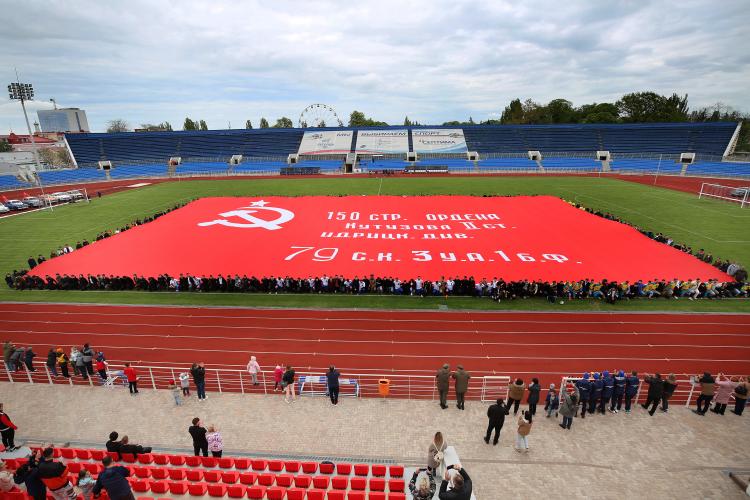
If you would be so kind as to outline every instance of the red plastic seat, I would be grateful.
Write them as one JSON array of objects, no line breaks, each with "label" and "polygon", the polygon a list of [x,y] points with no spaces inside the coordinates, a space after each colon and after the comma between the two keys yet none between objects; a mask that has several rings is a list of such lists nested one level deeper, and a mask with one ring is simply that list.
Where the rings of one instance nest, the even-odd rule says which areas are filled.
[{"label": "red plastic seat", "polygon": [[204,472],[200,469],[187,469],[185,472],[187,480],[194,482],[202,481]]},{"label": "red plastic seat", "polygon": [[180,495],[184,494],[188,492],[188,483],[183,481],[169,481],[168,483],[170,494]]},{"label": "red plastic seat", "polygon": [[386,483],[385,479],[383,478],[371,478],[369,482],[369,489],[372,491],[385,491]]},{"label": "red plastic seat", "polygon": [[382,477],[386,475],[387,471],[387,467],[384,465],[373,465],[372,468],[372,474],[373,476]]},{"label": "red plastic seat", "polygon": [[75,449],[75,454],[78,460],[89,460],[93,457],[90,451],[85,449]]},{"label": "red plastic seat", "polygon": [[240,470],[247,470],[251,465],[252,461],[249,459],[240,458],[236,458],[235,460],[234,458],[234,465],[235,469]]},{"label": "red plastic seat", "polygon": [[254,459],[251,461],[252,465],[252,469],[255,471],[264,471],[266,468],[267,463],[265,460],[257,459],[258,460]]},{"label": "red plastic seat", "polygon": [[221,471],[217,470],[209,470],[204,472],[204,481],[211,483],[217,483],[221,481]]},{"label": "red plastic seat", "polygon": [[276,476],[276,485],[278,486],[287,488],[290,487],[293,481],[294,476],[290,474],[279,474],[277,475]]},{"label": "red plastic seat", "polygon": [[349,478],[344,476],[336,476],[331,479],[331,488],[339,490],[347,490],[349,482]]},{"label": "red plastic seat", "polygon": [[165,465],[169,464],[169,457],[168,455],[160,454],[153,454],[153,463],[154,463],[158,465]]},{"label": "red plastic seat", "polygon": [[392,492],[388,494],[388,500],[406,500],[406,496],[405,493],[396,493]]},{"label": "red plastic seat", "polygon": [[279,460],[269,460],[267,463],[269,471],[278,472],[282,471],[284,466],[284,462]]},{"label": "red plastic seat", "polygon": [[391,465],[389,468],[390,477],[393,478],[402,478],[404,474],[404,467],[399,465]]},{"label": "red plastic seat", "polygon": [[7,492],[3,494],[3,499],[8,500],[26,500],[27,496],[25,491],[19,491],[13,491]]},{"label": "red plastic seat", "polygon": [[325,496],[325,490],[319,489],[309,489],[307,492],[307,500],[324,500]]},{"label": "red plastic seat", "polygon": [[263,499],[266,493],[266,487],[261,485],[254,485],[247,488],[247,494],[248,498],[253,499]]},{"label": "red plastic seat", "polygon": [[206,494],[208,487],[206,483],[192,483],[188,485],[188,491],[190,495],[195,496],[202,496]]},{"label": "red plastic seat", "polygon": [[345,500],[346,491],[336,490],[329,490],[326,495],[327,500]]},{"label": "red plastic seat", "polygon": [[388,482],[388,487],[390,492],[404,492],[405,486],[405,481],[401,479],[390,479]]},{"label": "red plastic seat", "polygon": [[169,471],[167,468],[157,467],[152,467],[151,470],[151,474],[152,478],[161,480],[162,479],[167,479],[169,476]]},{"label": "red plastic seat", "polygon": [[100,474],[103,470],[104,468],[102,464],[96,463],[92,463],[84,462],[83,467],[88,470],[91,475],[96,475]]},{"label": "red plastic seat", "polygon": [[351,473],[352,469],[352,464],[346,463],[340,463],[336,464],[336,470],[337,474],[342,475],[348,475]]},{"label": "red plastic seat", "polygon": [[355,475],[360,476],[368,476],[369,474],[369,470],[370,468],[368,464],[355,464],[354,467],[354,471]]},{"label": "red plastic seat", "polygon": [[[106,454],[108,456],[114,461],[119,461],[120,459],[119,453],[107,451]],[[55,455],[55,458],[59,458],[59,455]],[[58,451],[60,450],[56,450],[54,451]]]},{"label": "red plastic seat", "polygon": [[245,495],[247,487],[243,485],[227,485],[227,491],[229,498],[243,498]]},{"label": "red plastic seat", "polygon": [[287,489],[282,487],[272,487],[267,489],[266,494],[268,500],[283,500],[287,493]]},{"label": "red plastic seat", "polygon": [[151,482],[147,479],[137,479],[131,483],[131,486],[134,492],[145,492],[149,491]]},{"label": "red plastic seat", "polygon": [[185,469],[177,468],[169,468],[168,471],[169,477],[171,480],[178,481],[184,480],[186,476],[186,471]]},{"label": "red plastic seat", "polygon": [[330,478],[327,476],[314,476],[312,479],[314,488],[325,490],[327,489],[330,481]]},{"label": "red plastic seat", "polygon": [[299,461],[286,461],[284,464],[285,471],[289,473],[295,473],[299,472],[301,466]]},{"label": "red plastic seat", "polygon": [[106,455],[106,451],[102,450],[90,450],[91,455],[91,459],[98,461],[101,461]]},{"label": "red plastic seat", "polygon": [[135,476],[139,478],[149,478],[151,475],[151,471],[150,467],[149,467],[138,466],[134,467]]},{"label": "red plastic seat", "polygon": [[217,461],[219,467],[224,469],[228,469],[234,467],[234,460],[231,458],[218,458]]},{"label": "red plastic seat", "polygon": [[320,473],[325,474],[330,474],[334,472],[335,470],[335,465],[331,463],[320,463],[319,468]]},{"label": "red plastic seat", "polygon": [[169,455],[169,463],[174,466],[183,465],[185,464],[185,456],[181,455]]},{"label": "red plastic seat", "polygon": [[197,467],[202,465],[201,458],[203,457],[197,456],[188,456],[184,458],[185,460],[185,464],[192,467]]},{"label": "red plastic seat", "polygon": [[257,476],[257,474],[252,472],[245,472],[239,474],[240,483],[246,485],[251,485],[255,483]]},{"label": "red plastic seat", "polygon": [[227,490],[227,486],[223,484],[217,483],[219,484],[209,484],[207,489],[209,496],[216,497],[222,497],[226,495]]},{"label": "red plastic seat", "polygon": [[376,492],[370,491],[368,495],[368,500],[386,500],[386,494],[383,492]]},{"label": "red plastic seat", "polygon": [[221,473],[221,479],[223,483],[228,484],[233,484],[237,483],[239,479],[240,473],[235,471],[225,471]]},{"label": "red plastic seat", "polygon": [[306,494],[306,490],[301,488],[289,488],[287,491],[287,500],[304,500]]},{"label": "red plastic seat", "polygon": [[19,466],[17,460],[13,459],[5,459],[4,461],[6,466],[9,471],[12,470],[16,470]]},{"label": "red plastic seat", "polygon": [[69,459],[75,459],[76,457],[76,450],[71,448],[61,448],[60,450],[62,457],[62,458]]},{"label": "red plastic seat", "polygon": [[364,500],[366,499],[366,495],[364,491],[349,491],[347,494],[347,500]]},{"label": "red plastic seat", "polygon": [[270,473],[262,473],[264,474],[259,474],[257,478],[257,483],[260,485],[268,487],[273,485],[275,480],[275,475]]},{"label": "red plastic seat", "polygon": [[366,489],[367,485],[367,479],[362,477],[353,477],[350,482],[350,486],[352,490],[362,491]]},{"label": "red plastic seat", "polygon": [[302,470],[304,473],[309,474],[313,474],[317,472],[318,468],[318,463],[316,462],[302,462],[301,464]]},{"label": "red plastic seat", "polygon": [[[67,464],[68,470],[71,473],[77,474],[82,469],[84,464],[79,462],[71,462]],[[6,460],[6,465],[10,462]]]},{"label": "red plastic seat", "polygon": [[308,488],[312,482],[312,478],[310,476],[303,474],[299,474],[294,476],[294,481],[295,487],[300,488]]},{"label": "red plastic seat", "polygon": [[169,490],[169,482],[165,480],[158,480],[160,481],[156,481],[151,484],[151,491],[154,493],[167,493]]},{"label": "red plastic seat", "polygon": [[136,461],[136,456],[133,454],[126,453],[122,453],[121,455],[121,459],[123,462],[130,463],[135,463]]},{"label": "red plastic seat", "polygon": [[202,467],[211,468],[216,467],[218,462],[217,458],[213,457],[200,457]]},{"label": "red plastic seat", "polygon": [[152,454],[150,453],[147,453],[143,454],[139,454],[137,457],[137,461],[142,464],[150,464],[154,462],[154,458]]}]

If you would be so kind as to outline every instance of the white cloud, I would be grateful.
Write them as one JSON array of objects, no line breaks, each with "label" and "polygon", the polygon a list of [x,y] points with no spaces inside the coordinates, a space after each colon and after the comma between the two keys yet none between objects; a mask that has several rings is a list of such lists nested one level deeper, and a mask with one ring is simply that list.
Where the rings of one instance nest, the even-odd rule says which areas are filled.
[{"label": "white cloud", "polygon": [[[399,124],[405,115],[429,124],[472,116],[476,120],[495,117],[512,97],[529,98],[543,102],[563,96],[577,103],[611,101],[624,93],[639,90],[688,93],[693,107],[721,101],[746,111],[750,110],[747,83],[750,79],[750,59],[743,49],[747,38],[745,2],[655,1],[623,2],[492,1],[392,0],[354,2],[332,1],[242,1],[101,2],[69,0],[65,2],[30,1],[19,4],[0,0],[4,19],[0,33],[0,74],[8,83],[14,79],[12,68],[18,66],[22,80],[34,83],[38,100],[31,108],[49,107],[43,102],[54,96],[61,105],[85,108],[93,129],[102,130],[109,119],[122,118],[134,124],[167,120],[178,128],[186,116],[205,119],[211,128],[242,125],[248,117],[257,125],[261,115],[272,121],[285,114],[295,120],[306,103],[323,102],[333,105],[343,117],[356,108],[378,119]],[[19,105],[0,97],[0,132],[26,130]]]}]

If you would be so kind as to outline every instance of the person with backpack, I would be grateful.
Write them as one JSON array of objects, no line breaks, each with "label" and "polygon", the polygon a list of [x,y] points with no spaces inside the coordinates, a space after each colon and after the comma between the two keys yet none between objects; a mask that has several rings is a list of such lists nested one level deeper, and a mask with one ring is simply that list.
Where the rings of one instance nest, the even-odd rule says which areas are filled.
[{"label": "person with backpack", "polygon": [[748,382],[750,377],[739,377],[738,384],[735,388],[734,396],[735,398],[735,409],[730,411],[736,415],[741,416],[747,403],[748,393],[750,390],[750,382]]}]

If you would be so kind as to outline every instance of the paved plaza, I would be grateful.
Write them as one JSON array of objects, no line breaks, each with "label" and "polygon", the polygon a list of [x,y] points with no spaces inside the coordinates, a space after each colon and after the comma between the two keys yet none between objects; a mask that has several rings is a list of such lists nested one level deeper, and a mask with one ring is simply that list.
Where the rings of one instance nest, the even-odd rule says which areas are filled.
[{"label": "paved plaza", "polygon": [[235,453],[275,456],[284,455],[352,460],[387,460],[414,466],[423,466],[434,431],[441,430],[457,451],[474,484],[478,500],[509,498],[700,498],[742,498],[746,495],[722,472],[729,469],[750,471],[750,414],[739,417],[733,414],[697,416],[683,406],[673,407],[668,414],[649,415],[638,406],[630,416],[623,413],[575,420],[571,431],[563,431],[555,420],[538,413],[529,439],[531,451],[523,456],[512,449],[516,419],[507,419],[498,446],[486,445],[482,439],[486,426],[486,404],[469,400],[463,413],[452,406],[442,411],[436,402],[343,398],[335,408],[324,398],[306,397],[287,405],[280,395],[259,396],[209,393],[207,401],[199,403],[194,397],[176,408],[170,392],[144,389],[135,397],[122,388],[0,383],[0,401],[18,426],[17,442],[50,440],[58,444],[69,442],[74,446],[102,447],[112,429],[129,436],[131,441],[160,450],[189,452],[192,448],[187,429],[193,416],[201,417],[206,424],[216,424],[223,435],[226,456]]}]

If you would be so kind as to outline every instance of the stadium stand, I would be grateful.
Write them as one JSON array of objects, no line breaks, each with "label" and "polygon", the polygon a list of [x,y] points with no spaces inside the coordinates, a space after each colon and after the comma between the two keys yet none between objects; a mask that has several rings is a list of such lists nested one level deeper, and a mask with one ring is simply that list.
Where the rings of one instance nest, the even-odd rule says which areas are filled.
[{"label": "stadium stand", "polygon": [[30,184],[21,181],[13,175],[0,175],[0,189],[8,190],[9,189],[15,189],[28,187]]},{"label": "stadium stand", "polygon": [[[196,497],[222,497],[278,500],[285,499],[394,500],[406,500],[405,466],[393,464],[338,463],[237,457],[199,457],[186,455],[153,453],[135,455],[114,453],[96,449],[74,448],[54,448],[54,459],[64,462],[70,473],[75,474],[86,468],[95,479],[103,471],[101,460],[108,455],[130,471],[128,481],[135,494],[153,494],[190,495]],[[5,459],[8,470],[14,471],[26,462],[27,458]],[[26,499],[26,494],[15,487],[6,498]],[[107,499],[106,491],[99,498]]]}]

